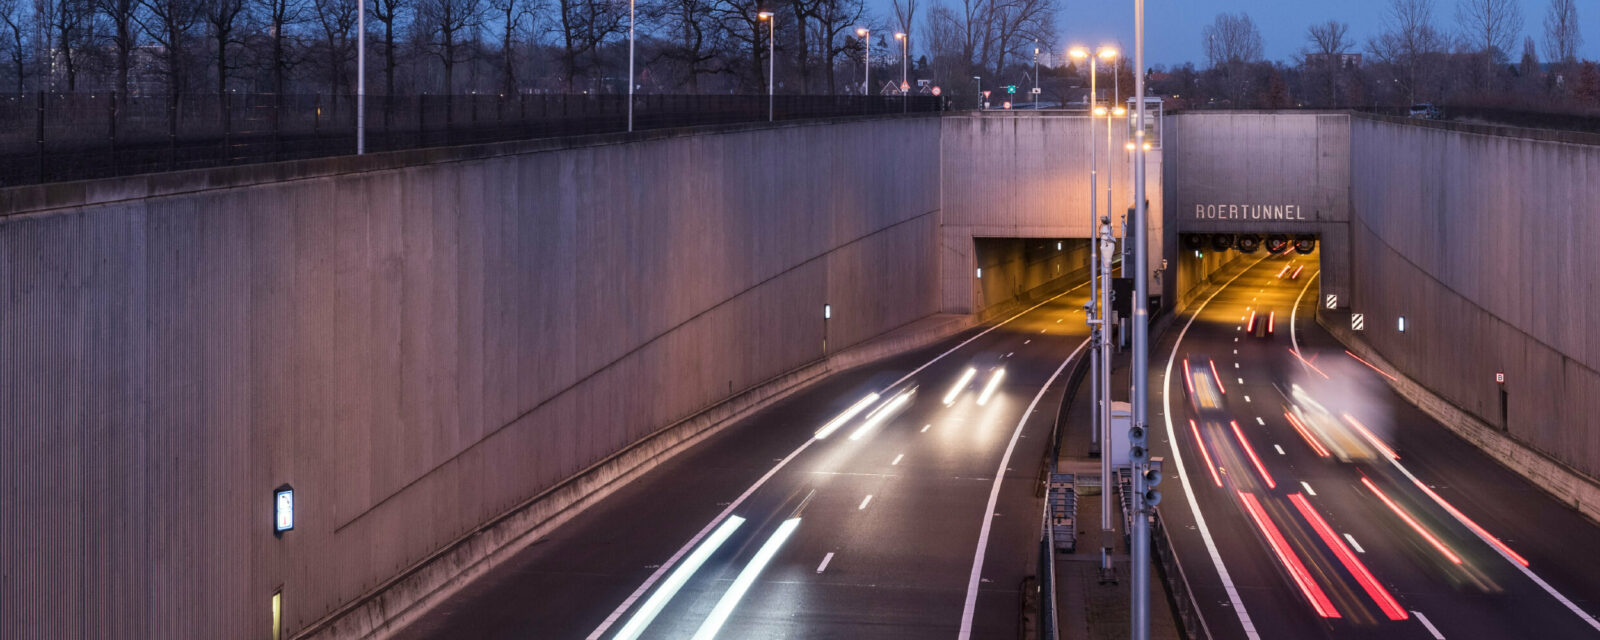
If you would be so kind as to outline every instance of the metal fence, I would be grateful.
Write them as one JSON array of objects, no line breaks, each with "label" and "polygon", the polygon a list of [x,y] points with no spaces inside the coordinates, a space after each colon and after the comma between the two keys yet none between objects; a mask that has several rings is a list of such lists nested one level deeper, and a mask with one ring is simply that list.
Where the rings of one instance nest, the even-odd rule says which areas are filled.
[{"label": "metal fence", "polygon": [[[354,95],[200,94],[126,97],[110,93],[0,94],[0,187],[143,173],[352,154],[356,148]],[[366,100],[366,147],[369,152],[626,131],[628,96],[543,94],[475,95],[368,96]],[[764,121],[769,117],[769,97],[764,95],[652,95],[634,97],[634,130]],[[927,96],[791,96],[773,96],[770,108],[774,121],[939,111],[944,100]]]},{"label": "metal fence", "polygon": [[1211,635],[1202,615],[1186,574],[1172,545],[1159,509],[1153,509],[1152,524],[1150,529],[1151,547],[1154,553],[1157,567],[1170,601],[1174,607],[1180,632],[1188,640],[1210,640]]}]

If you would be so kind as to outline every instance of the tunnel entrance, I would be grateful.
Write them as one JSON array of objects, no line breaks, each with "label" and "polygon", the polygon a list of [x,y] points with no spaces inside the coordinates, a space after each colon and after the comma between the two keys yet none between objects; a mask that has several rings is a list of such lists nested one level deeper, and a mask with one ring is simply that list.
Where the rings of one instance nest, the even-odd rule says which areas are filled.
[{"label": "tunnel entrance", "polygon": [[974,263],[973,309],[981,320],[987,320],[1019,310],[1086,281],[1089,252],[1088,240],[1081,238],[1006,238],[980,237],[973,239]]},{"label": "tunnel entrance", "polygon": [[1220,284],[1238,269],[1259,259],[1279,260],[1285,264],[1276,274],[1279,279],[1291,281],[1306,281],[1323,270],[1321,238],[1318,234],[1297,234],[1276,232],[1262,233],[1182,233],[1176,251],[1176,292],[1179,308],[1186,307],[1205,292],[1209,284]]}]

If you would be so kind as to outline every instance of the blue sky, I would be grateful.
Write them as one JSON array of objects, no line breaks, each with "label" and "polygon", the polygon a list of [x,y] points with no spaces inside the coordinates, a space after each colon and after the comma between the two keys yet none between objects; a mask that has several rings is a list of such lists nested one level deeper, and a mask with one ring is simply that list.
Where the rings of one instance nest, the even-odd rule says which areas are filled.
[{"label": "blue sky", "polygon": [[[1367,39],[1382,30],[1389,0],[1325,0],[1317,3],[1303,0],[1146,0],[1147,43],[1146,54],[1148,66],[1180,64],[1189,60],[1203,65],[1199,31],[1221,11],[1242,11],[1249,14],[1263,34],[1266,57],[1285,61],[1305,46],[1306,27],[1332,18],[1350,24],[1350,34],[1360,45],[1356,50],[1364,52]],[[1119,43],[1131,53],[1133,42],[1133,0],[1061,0],[1063,8],[1056,27],[1064,42],[1086,44]],[[1586,41],[1580,50],[1580,56],[1590,59],[1600,58],[1600,1],[1579,0],[1579,19]],[[1543,59],[1543,20],[1549,0],[1521,0],[1525,33],[1534,37]],[[1435,25],[1448,32],[1456,32],[1455,0],[1435,0]],[[888,23],[893,15],[889,0],[868,0],[869,6]],[[936,2],[952,3],[957,0],[919,0],[918,19]]]}]

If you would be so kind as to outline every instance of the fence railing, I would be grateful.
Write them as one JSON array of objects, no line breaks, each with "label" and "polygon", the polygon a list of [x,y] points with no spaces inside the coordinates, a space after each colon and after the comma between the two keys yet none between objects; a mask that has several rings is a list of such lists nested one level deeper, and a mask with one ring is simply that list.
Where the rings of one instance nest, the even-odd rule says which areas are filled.
[{"label": "fence railing", "polygon": [[[166,171],[350,154],[355,152],[356,103],[354,95],[196,94],[127,97],[111,93],[0,94],[0,187]],[[365,106],[366,151],[370,152],[627,131],[628,96],[543,94],[472,95],[367,96]],[[652,95],[635,95],[633,109],[634,130],[765,121],[770,115],[767,95]],[[771,98],[770,116],[774,121],[939,111],[944,100],[927,96],[830,96],[782,95]]]},{"label": "fence railing", "polygon": [[1200,611],[1189,581],[1168,535],[1159,509],[1152,509],[1153,513],[1150,530],[1152,550],[1169,599],[1175,607],[1181,634],[1189,640],[1210,640],[1211,634]]}]

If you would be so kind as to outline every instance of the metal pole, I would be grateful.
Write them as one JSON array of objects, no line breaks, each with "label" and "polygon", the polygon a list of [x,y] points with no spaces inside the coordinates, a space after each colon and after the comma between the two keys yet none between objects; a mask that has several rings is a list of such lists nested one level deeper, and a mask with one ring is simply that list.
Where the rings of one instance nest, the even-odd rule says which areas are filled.
[{"label": "metal pole", "polygon": [[775,64],[775,13],[769,16],[769,122],[774,121]]},{"label": "metal pole", "polygon": [[1135,96],[1137,107],[1135,135],[1134,196],[1134,217],[1131,230],[1133,244],[1135,296],[1133,303],[1132,369],[1133,389],[1130,436],[1131,458],[1133,462],[1133,506],[1135,515],[1132,536],[1132,640],[1149,640],[1149,607],[1150,535],[1145,493],[1148,452],[1146,447],[1148,400],[1148,261],[1146,184],[1145,121],[1146,113],[1144,75],[1144,0],[1135,0]]},{"label": "metal pole", "polygon": [[1039,92],[1038,91],[1039,86],[1038,71],[1038,59],[1040,50],[1038,45],[1038,41],[1036,38],[1034,50],[1034,67],[1033,78],[1035,82],[1033,96],[1033,107],[1035,111],[1039,110],[1037,105]]},{"label": "metal pole", "polygon": [[365,27],[365,13],[364,6],[365,0],[356,0],[358,11],[358,67],[356,117],[356,155],[362,155],[365,151]]},{"label": "metal pole", "polygon": [[634,128],[634,118],[633,113],[634,109],[633,98],[634,94],[635,78],[635,0],[630,0],[629,49],[628,84],[627,131],[632,132]]},{"label": "metal pole", "polygon": [[902,41],[903,45],[902,64],[902,82],[903,112],[907,110],[907,106],[909,93],[908,74],[909,32],[902,35]]},{"label": "metal pole", "polygon": [[862,29],[860,34],[863,39],[865,51],[864,63],[863,96],[870,96],[870,30]]}]

